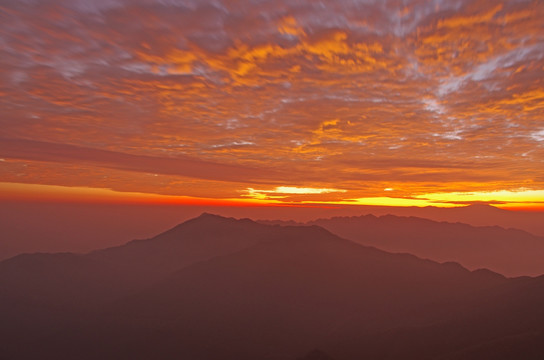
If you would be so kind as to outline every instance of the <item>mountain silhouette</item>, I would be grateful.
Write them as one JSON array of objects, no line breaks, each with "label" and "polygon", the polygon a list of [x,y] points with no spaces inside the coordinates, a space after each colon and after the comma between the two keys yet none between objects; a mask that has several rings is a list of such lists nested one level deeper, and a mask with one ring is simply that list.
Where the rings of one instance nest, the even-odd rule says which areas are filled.
[{"label": "mountain silhouette", "polygon": [[[306,223],[304,225],[318,225],[342,237],[364,245],[373,246],[389,252],[409,253],[422,258],[426,258],[441,262],[453,261],[473,270],[481,268],[486,268],[508,276],[521,276],[525,275],[536,276],[544,274],[544,237],[539,237],[521,230],[513,229],[505,229],[498,226],[485,226],[477,227],[465,224],[440,222],[414,217],[403,217],[388,215],[377,217],[373,215],[365,215],[353,217],[335,217],[328,219],[320,219]],[[261,221],[265,224],[284,224],[280,221]],[[476,207],[489,207],[485,205],[472,205]],[[493,211],[503,211],[493,207]]]},{"label": "mountain silhouette", "polygon": [[510,279],[487,270],[470,271],[455,263],[439,263],[406,254],[394,254],[345,240],[318,226],[284,226],[259,224],[247,219],[239,220],[204,214],[152,239],[132,242],[120,247],[101,250],[84,255],[68,254],[39,254],[20,256],[0,263],[0,307],[8,310],[0,324],[0,358],[27,359],[42,357],[61,359],[175,358],[190,359],[295,359],[315,348],[337,360],[372,358],[403,359],[461,358],[481,354],[508,354],[500,349],[523,349],[523,355],[541,354],[544,347],[539,340],[544,332],[544,278],[525,277]]},{"label": "mountain silhouette", "polygon": [[510,228],[521,229],[541,237],[544,236],[544,213],[540,211],[512,211],[498,208],[489,204],[481,203],[475,203],[470,205],[457,207],[447,208],[430,206],[422,207],[402,207],[380,206],[362,206],[358,207],[362,214],[372,214],[376,216],[391,215],[408,217],[412,216],[429,219],[435,221],[458,222],[472,225],[473,226],[494,226],[499,225],[506,228]]},{"label": "mountain silhouette", "polygon": [[204,213],[198,217],[187,221],[173,228],[150,239],[132,241],[124,245],[91,252],[88,256],[93,259],[110,263],[117,264],[119,271],[132,275],[137,274],[140,280],[153,281],[162,276],[197,262],[232,253],[263,241],[269,240],[275,236],[262,225],[248,219],[236,220],[207,213]]},{"label": "mountain silhouette", "polygon": [[[91,305],[97,306],[129,291],[133,291],[152,283],[163,276],[197,262],[232,253],[274,236],[271,232],[264,231],[267,227],[249,220],[235,220],[205,213],[200,216],[183,223],[151,239],[132,241],[124,245],[96,251],[84,255],[67,253],[47,254],[22,254],[0,263],[0,282],[10,286],[9,296],[14,298],[19,297],[46,305],[51,304],[85,308]],[[75,301],[74,296],[84,296],[86,301]]]}]

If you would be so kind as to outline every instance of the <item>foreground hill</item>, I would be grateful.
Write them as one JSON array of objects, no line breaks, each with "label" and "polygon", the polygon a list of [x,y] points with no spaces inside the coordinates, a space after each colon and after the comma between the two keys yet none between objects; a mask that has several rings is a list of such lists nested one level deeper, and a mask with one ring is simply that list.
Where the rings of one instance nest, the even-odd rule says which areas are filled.
[{"label": "foreground hill", "polygon": [[393,254],[345,240],[317,226],[271,226],[204,214],[152,239],[82,255],[65,254],[51,255],[40,254],[16,258],[0,263],[0,306],[11,309],[0,324],[0,358],[27,359],[42,357],[61,359],[175,358],[190,359],[294,359],[303,357],[317,347],[333,359],[454,359],[492,353],[508,354],[500,349],[524,349],[525,359],[544,354],[544,345],[539,341],[544,330],[544,278],[509,279],[487,270],[470,271],[454,263],[441,264],[406,254]]},{"label": "foreground hill", "polygon": [[[403,217],[388,215],[377,217],[373,215],[350,217],[336,217],[328,219],[320,219],[303,224],[306,225],[318,225],[342,237],[364,245],[373,246],[389,252],[410,253],[422,258],[426,258],[441,262],[453,261],[473,270],[481,268],[486,268],[508,276],[536,276],[544,274],[544,237],[539,237],[521,230],[513,229],[506,229],[496,226],[483,226],[479,227],[458,223],[439,222],[415,217]],[[261,223],[278,224],[293,224],[290,222],[265,221]]]}]

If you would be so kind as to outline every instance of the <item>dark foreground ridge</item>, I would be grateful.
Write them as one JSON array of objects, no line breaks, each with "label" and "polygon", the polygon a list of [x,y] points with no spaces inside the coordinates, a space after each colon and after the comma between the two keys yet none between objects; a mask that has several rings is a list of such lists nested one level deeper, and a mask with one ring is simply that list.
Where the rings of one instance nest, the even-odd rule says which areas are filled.
[{"label": "dark foreground ridge", "polygon": [[4,310],[0,324],[0,359],[27,359],[44,358],[67,359],[204,359],[208,360],[303,359],[465,359],[476,358],[511,359],[542,359],[544,355],[544,278],[506,278],[490,271],[470,271],[454,263],[438,263],[406,254],[393,254],[345,240],[318,226],[277,226],[260,224],[247,219],[238,220],[209,214],[203,214],[151,239],[136,241],[84,255],[68,254],[42,254],[22,255],[0,263],[0,308]]}]

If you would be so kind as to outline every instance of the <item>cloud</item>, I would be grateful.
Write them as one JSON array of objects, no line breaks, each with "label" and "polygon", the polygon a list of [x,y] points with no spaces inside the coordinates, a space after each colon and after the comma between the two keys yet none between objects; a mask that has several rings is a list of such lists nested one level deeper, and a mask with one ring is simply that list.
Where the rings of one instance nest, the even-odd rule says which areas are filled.
[{"label": "cloud", "polygon": [[[393,188],[403,196],[439,191],[504,190],[528,186],[534,189],[544,188],[540,172],[544,150],[541,131],[541,116],[544,105],[544,35],[541,24],[544,11],[542,2],[465,0],[352,1],[346,0],[305,1],[118,0],[82,1],[51,0],[46,2],[4,1],[0,6],[0,134],[2,138],[0,177],[13,181],[22,178],[62,185],[77,175],[68,167],[87,166],[111,180],[92,181],[82,173],[76,184],[123,188],[123,182],[134,191],[202,195],[210,181],[222,188],[221,195],[240,196],[239,189],[274,189],[285,184],[299,188],[346,189],[346,193],[325,193],[312,195],[350,199],[380,196],[385,188]],[[142,172],[174,177],[167,182],[140,180]],[[177,176],[192,184],[183,188],[171,185]],[[30,166],[23,170],[9,159],[24,159]],[[48,166],[52,169],[45,180],[38,170]]]},{"label": "cloud", "polygon": [[242,192],[244,197],[260,200],[269,200],[284,199],[288,201],[291,199],[297,202],[301,201],[300,199],[296,199],[297,196],[306,195],[318,195],[336,193],[344,193],[347,191],[342,189],[324,188],[297,187],[295,186],[278,186],[273,189],[265,190],[260,189],[248,188]]},{"label": "cloud", "polygon": [[252,181],[259,182],[263,171],[255,168],[241,166],[215,163],[185,156],[179,156],[175,158],[136,155],[64,144],[58,144],[26,140],[0,139],[0,155],[8,158],[38,161],[87,164],[91,164],[114,169],[156,174],[175,175],[196,178],[227,181]]}]

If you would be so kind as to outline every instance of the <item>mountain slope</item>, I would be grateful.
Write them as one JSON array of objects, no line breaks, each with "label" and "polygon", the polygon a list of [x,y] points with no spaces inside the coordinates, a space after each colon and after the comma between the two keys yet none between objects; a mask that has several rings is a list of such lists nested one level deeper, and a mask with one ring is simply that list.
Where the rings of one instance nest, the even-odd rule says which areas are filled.
[{"label": "mountain slope", "polygon": [[95,251],[87,255],[90,258],[116,265],[119,271],[148,282],[152,282],[164,275],[200,261],[235,252],[260,242],[269,240],[274,237],[267,227],[247,219],[236,220],[206,213],[187,221],[173,228],[150,239],[133,241],[121,246]]},{"label": "mountain slope", "polygon": [[5,340],[0,342],[0,360],[2,347],[9,343],[17,344],[27,338],[49,336],[60,328],[94,316],[94,312],[121,297],[142,289],[169,274],[199,261],[234,252],[274,236],[265,230],[269,227],[246,220],[233,220],[205,213],[151,239],[132,241],[122,246],[100,250],[87,254],[75,254],[67,253],[49,254],[41,253],[20,255],[0,262],[0,309],[11,309],[0,314],[0,337]]},{"label": "mountain slope", "polygon": [[[544,278],[507,279],[488,270],[470,271],[454,263],[441,264],[406,254],[393,254],[345,240],[318,226],[270,226],[209,215],[204,215],[143,243],[145,248],[141,250],[138,242],[85,255],[35,255],[12,262],[0,262],[0,288],[4,297],[3,308],[10,308],[12,313],[3,315],[0,324],[0,358],[25,359],[44,357],[63,359],[173,358],[217,360],[272,359],[291,360],[305,356],[312,349],[318,348],[336,360],[361,359],[427,359],[467,354],[492,353],[506,344],[525,344],[536,352],[541,350],[536,341],[543,331]],[[36,286],[34,275],[38,272],[55,275],[64,289],[58,290],[82,302],[75,311],[61,307],[52,312],[50,302],[31,302]],[[140,262],[154,274],[130,288],[121,286],[109,295],[96,286],[111,286],[114,273],[122,279]],[[10,273],[29,273],[13,282],[1,272],[9,268]],[[87,288],[93,296],[101,292],[101,303],[92,299],[93,306],[86,304]],[[24,289],[16,300],[10,295],[14,286]],[[218,242],[229,246],[213,248]],[[161,258],[166,265],[160,268]]]},{"label": "mountain slope", "polygon": [[[172,356],[190,357],[200,353],[206,359],[235,359],[282,358],[282,354],[299,354],[324,342],[339,341],[350,335],[407,326],[423,326],[450,320],[473,298],[507,281],[500,275],[473,273],[455,264],[439,264],[409,255],[390,254],[341,239],[318,227],[286,227],[284,236],[277,240],[258,244],[241,252],[199,263],[180,271],[159,284],[134,297],[122,301],[108,317],[116,319],[118,334],[130,318],[132,336],[144,336],[135,342],[129,340],[125,347],[138,350],[130,356],[149,355],[157,348],[165,350],[163,357]],[[167,338],[152,336],[158,328],[171,335]],[[143,341],[152,338],[155,345],[151,349]]]},{"label": "mountain slope", "polygon": [[448,208],[428,206],[426,207],[405,207],[383,206],[357,206],[359,213],[364,214],[372,214],[376,216],[393,215],[403,217],[413,216],[428,219],[439,222],[444,221],[453,223],[458,222],[472,225],[473,226],[494,226],[499,225],[505,228],[510,228],[521,229],[537,236],[544,237],[544,212],[540,211],[517,211],[502,209],[486,204],[470,204],[472,205]]},{"label": "mountain slope", "polygon": [[268,227],[248,220],[235,220],[205,213],[200,216],[183,223],[150,239],[132,241],[124,245],[95,251],[88,254],[59,253],[55,254],[38,253],[34,254],[25,254],[0,262],[0,283],[10,288],[10,297],[22,292],[27,298],[33,296],[36,301],[65,304],[65,300],[77,305],[66,292],[81,287],[86,289],[85,297],[90,296],[96,297],[100,294],[109,299],[114,294],[148,285],[168,274],[200,261],[235,252],[260,242],[268,240],[276,235],[267,231]]},{"label": "mountain slope", "polygon": [[[336,217],[328,219],[320,219],[306,223],[306,225],[318,225],[342,237],[364,245],[373,246],[389,252],[410,253],[422,258],[427,258],[438,262],[455,261],[470,269],[486,268],[508,276],[536,276],[544,274],[544,237],[538,237],[521,230],[511,229],[506,229],[496,226],[477,227],[465,224],[457,223],[438,222],[426,219],[414,217],[401,217],[390,215],[379,216],[367,215],[355,217]],[[262,223],[275,224],[282,224],[282,222],[269,222],[263,221]]]}]

